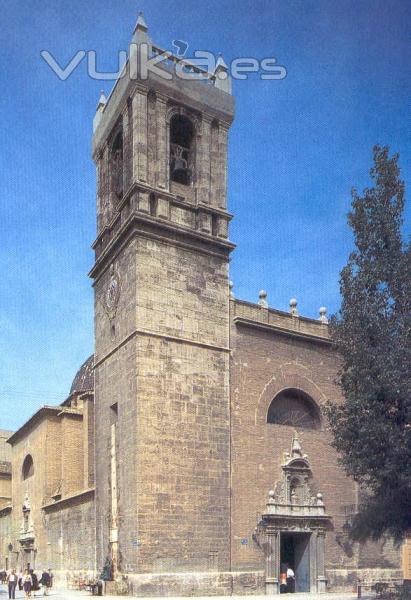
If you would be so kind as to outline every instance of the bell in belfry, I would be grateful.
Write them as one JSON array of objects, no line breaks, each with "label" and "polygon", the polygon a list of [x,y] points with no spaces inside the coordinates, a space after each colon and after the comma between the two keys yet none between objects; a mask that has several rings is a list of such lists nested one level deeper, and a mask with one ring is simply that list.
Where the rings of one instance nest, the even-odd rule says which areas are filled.
[{"label": "bell in belfry", "polygon": [[193,175],[193,161],[194,127],[192,122],[185,114],[177,113],[172,118],[170,124],[170,177],[171,181],[188,186],[192,183]]},{"label": "bell in belfry", "polygon": [[188,164],[189,149],[186,148],[178,144],[175,143],[171,145],[171,180],[187,185],[190,181],[190,170]]}]

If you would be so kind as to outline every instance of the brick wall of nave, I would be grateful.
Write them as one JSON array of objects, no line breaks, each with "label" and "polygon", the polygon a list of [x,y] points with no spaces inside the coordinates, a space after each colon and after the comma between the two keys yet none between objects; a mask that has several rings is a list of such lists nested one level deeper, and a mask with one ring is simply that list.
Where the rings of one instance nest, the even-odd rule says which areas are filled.
[{"label": "brick wall of nave", "polygon": [[[19,569],[29,562],[36,565],[37,561],[43,563],[47,557],[47,535],[43,520],[42,506],[60,486],[62,478],[61,465],[61,436],[60,421],[57,416],[48,418],[34,425],[28,433],[22,436],[13,444],[12,453],[12,494],[13,510],[12,514],[13,542],[14,551],[19,552],[18,563]],[[23,478],[22,471],[24,460],[29,454],[33,460],[33,474],[26,479]],[[22,508],[27,498],[29,510],[26,514],[26,524]]]},{"label": "brick wall of nave", "polygon": [[402,553],[401,544],[395,544],[393,539],[385,537],[376,542],[370,541],[360,546],[359,551],[359,559],[358,564],[359,568],[401,568],[401,563]]},{"label": "brick wall of nave", "polygon": [[[334,384],[338,367],[338,358],[327,345],[271,333],[256,328],[232,325],[231,397],[232,417],[232,485],[233,489],[232,512],[232,546],[233,568],[264,568],[264,562],[261,553],[252,541],[252,532],[265,505],[268,492],[280,478],[284,451],[289,451],[294,429],[290,426],[267,424],[268,405],[278,392],[287,387],[301,389],[310,395],[320,407],[328,400],[342,402],[341,392]],[[342,528],[348,514],[355,509],[357,494],[353,481],[347,478],[338,463],[338,456],[330,444],[331,438],[322,426],[321,430],[298,429],[303,451],[308,454],[313,474],[312,488],[314,492],[322,491],[327,512],[332,518],[332,529],[326,536],[326,566],[330,573],[350,572],[355,579],[355,569],[399,569],[401,552],[390,540],[360,546],[349,541]],[[332,575],[335,580],[340,579],[347,585],[347,575]],[[308,323],[314,333],[319,323]],[[246,538],[249,544],[240,544]],[[281,315],[272,318],[285,319]]]},{"label": "brick wall of nave", "polygon": [[[294,388],[303,390],[321,407],[327,400],[340,401],[342,397],[334,384],[337,366],[336,358],[329,346],[280,335],[249,327],[233,325],[232,332],[231,393],[232,419],[232,544],[233,569],[252,569],[265,567],[262,552],[252,540],[252,535],[268,498],[268,492],[281,478],[281,467],[284,452],[290,450],[295,427],[267,423],[267,414],[270,403],[283,388]],[[330,439],[323,426],[321,430],[299,429],[298,433],[303,450],[308,455],[313,475],[311,485],[313,493],[322,492],[327,514],[332,515],[334,531],[326,534],[326,566],[354,566],[357,559],[354,546],[343,550],[336,538],[345,520],[345,507],[355,504],[356,496],[353,482],[346,478],[342,470],[337,464],[337,455],[330,445]]]}]

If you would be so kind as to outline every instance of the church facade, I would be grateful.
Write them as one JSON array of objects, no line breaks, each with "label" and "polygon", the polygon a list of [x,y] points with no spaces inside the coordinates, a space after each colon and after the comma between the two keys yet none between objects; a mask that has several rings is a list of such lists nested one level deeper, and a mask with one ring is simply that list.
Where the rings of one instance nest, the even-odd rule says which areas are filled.
[{"label": "church facade", "polygon": [[132,58],[159,56],[161,50],[151,41],[144,18],[140,15],[134,32],[129,64],[108,98],[101,96],[94,122],[93,155],[97,170],[97,235],[92,276],[95,295],[95,352],[78,371],[67,399],[59,406],[44,406],[16,432],[0,432],[0,568],[50,568],[65,582],[79,572],[110,573],[109,589],[140,595],[279,593],[281,565],[288,563],[296,573],[296,591],[308,592],[354,588],[357,579],[402,579],[401,552],[388,538],[377,544],[353,545],[349,538],[350,520],[358,504],[359,491],[338,465],[323,413],[324,403],[344,401],[335,382],[339,362],[329,337],[325,308],[316,320],[299,316],[297,301],[291,300],[289,313],[269,308],[264,291],[255,304],[236,299],[229,279],[230,242],[226,187],[228,133],[235,114],[228,69],[220,57],[213,73],[202,73],[198,67],[183,66],[202,75],[202,81],[176,76],[181,59],[173,56],[144,77],[132,77]]}]

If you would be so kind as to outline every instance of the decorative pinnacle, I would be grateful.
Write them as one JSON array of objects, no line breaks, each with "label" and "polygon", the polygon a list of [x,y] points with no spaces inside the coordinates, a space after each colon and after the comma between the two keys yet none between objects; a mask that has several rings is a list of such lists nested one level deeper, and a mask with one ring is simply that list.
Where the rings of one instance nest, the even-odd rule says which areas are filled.
[{"label": "decorative pinnacle", "polygon": [[138,17],[134,30],[134,32],[138,30],[146,32],[148,31],[148,27],[146,22],[142,11],[140,11]]},{"label": "decorative pinnacle", "polygon": [[293,298],[289,301],[290,310],[290,314],[293,316],[297,317],[299,316],[297,307],[298,305],[297,299]]},{"label": "decorative pinnacle", "polygon": [[320,317],[319,318],[320,321],[325,324],[328,324],[327,312],[327,308],[325,307],[320,307],[319,312]]},{"label": "decorative pinnacle", "polygon": [[233,281],[230,280],[229,282],[230,298],[233,299],[235,298],[233,291],[234,284]]},{"label": "decorative pinnacle", "polygon": [[219,54],[214,72],[215,76],[216,76],[217,80],[223,81],[227,80],[229,76],[228,71],[228,67],[223,58],[221,54]]},{"label": "decorative pinnacle", "polygon": [[217,69],[228,71],[228,67],[224,60],[224,59],[221,53],[220,53],[218,57],[215,70],[216,73]]},{"label": "decorative pinnacle", "polygon": [[267,292],[265,290],[261,290],[259,293],[259,299],[258,304],[262,307],[264,308],[268,308],[267,296]]},{"label": "decorative pinnacle", "polygon": [[97,110],[106,105],[107,101],[107,100],[106,96],[103,90],[101,90],[99,99],[97,107]]},{"label": "decorative pinnacle", "polygon": [[223,58],[221,54],[220,54],[217,60],[216,65],[214,72],[215,78],[215,86],[225,92],[231,94],[232,92],[232,85],[228,67]]}]

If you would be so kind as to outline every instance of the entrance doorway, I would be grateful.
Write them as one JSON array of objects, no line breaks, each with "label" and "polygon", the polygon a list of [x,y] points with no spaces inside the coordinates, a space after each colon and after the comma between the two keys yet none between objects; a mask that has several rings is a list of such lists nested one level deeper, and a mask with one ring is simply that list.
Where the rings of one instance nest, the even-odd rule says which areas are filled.
[{"label": "entrance doorway", "polygon": [[281,532],[280,543],[280,556],[281,572],[287,564],[294,572],[295,576],[295,581],[294,590],[288,588],[288,591],[303,592],[310,592],[310,533],[297,533]]}]

